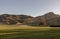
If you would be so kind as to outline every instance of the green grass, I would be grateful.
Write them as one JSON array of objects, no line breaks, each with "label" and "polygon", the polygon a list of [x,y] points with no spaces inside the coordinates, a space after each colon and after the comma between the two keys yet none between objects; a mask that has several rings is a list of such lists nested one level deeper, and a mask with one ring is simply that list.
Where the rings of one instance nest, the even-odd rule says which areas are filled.
[{"label": "green grass", "polygon": [[[60,39],[60,29],[58,28],[48,28],[44,27],[46,28],[42,27],[41,28],[39,27],[36,28],[35,26],[34,28],[32,27],[29,28],[28,26],[26,29],[26,26],[24,30],[22,26],[22,28],[20,27],[22,29],[16,28],[18,29],[13,28],[15,29],[8,29],[9,27],[6,29],[1,29],[0,32],[0,39]],[[5,27],[7,27],[6,25]],[[11,27],[12,27],[12,26],[11,25]]]}]

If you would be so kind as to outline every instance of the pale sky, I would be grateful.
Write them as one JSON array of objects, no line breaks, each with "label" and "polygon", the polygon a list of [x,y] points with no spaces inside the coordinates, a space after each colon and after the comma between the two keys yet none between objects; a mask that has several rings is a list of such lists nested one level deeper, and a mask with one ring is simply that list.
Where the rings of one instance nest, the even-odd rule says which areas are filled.
[{"label": "pale sky", "polygon": [[34,16],[40,16],[46,13],[51,12],[55,12],[56,14],[60,14],[60,0],[0,0],[0,14],[22,14]]}]

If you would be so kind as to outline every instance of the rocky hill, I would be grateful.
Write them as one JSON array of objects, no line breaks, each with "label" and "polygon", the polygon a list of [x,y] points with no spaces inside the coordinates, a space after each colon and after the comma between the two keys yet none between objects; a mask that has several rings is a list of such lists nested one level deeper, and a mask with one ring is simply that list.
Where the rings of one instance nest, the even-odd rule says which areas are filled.
[{"label": "rocky hill", "polygon": [[7,24],[18,24],[16,23],[20,24],[18,23],[24,23],[22,24],[30,22],[33,18],[32,16],[24,15],[15,15],[3,14],[4,15],[0,15],[0,23]]},{"label": "rocky hill", "polygon": [[[35,17],[39,20],[40,18],[40,23],[41,21],[44,25],[58,25],[59,24],[60,26],[59,22],[60,23],[59,21],[58,23],[58,19],[60,22],[59,17],[60,19],[60,15],[55,14],[52,12],[48,12],[48,13],[41,16]],[[43,21],[44,22],[42,22],[42,21]]]},{"label": "rocky hill", "polygon": [[52,12],[50,12],[41,16],[34,17],[26,15],[16,15],[4,14],[0,15],[0,24],[9,24],[9,25],[14,24],[18,24],[21,25],[19,24],[30,25],[54,25],[54,24],[58,25],[60,22],[59,18],[60,20],[60,15],[55,14]]}]

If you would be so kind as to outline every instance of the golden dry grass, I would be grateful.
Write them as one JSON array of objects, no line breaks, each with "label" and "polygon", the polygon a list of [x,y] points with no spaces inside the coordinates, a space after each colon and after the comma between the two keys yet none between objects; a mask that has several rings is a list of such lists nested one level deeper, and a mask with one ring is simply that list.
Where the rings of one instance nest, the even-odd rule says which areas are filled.
[{"label": "golden dry grass", "polygon": [[4,30],[15,29],[28,29],[39,30],[47,30],[51,28],[49,27],[38,27],[34,26],[36,27],[32,26],[22,25],[0,25],[0,30]]},{"label": "golden dry grass", "polygon": [[[14,30],[12,31],[17,30],[21,30],[21,29],[26,30],[37,31],[35,30],[40,31],[46,31],[50,29],[50,27],[38,27],[34,26],[36,27],[33,26],[23,25],[0,25],[0,30],[3,30],[1,31],[6,30]],[[10,32],[8,33],[0,33],[0,35],[8,34],[12,34],[17,33],[19,32],[11,32],[13,33]]]},{"label": "golden dry grass", "polygon": [[[39,27],[33,26],[21,25],[0,25],[0,39],[60,39],[60,28],[56,27],[57,28],[51,27]],[[58,30],[57,31],[57,29],[58,29]]]}]

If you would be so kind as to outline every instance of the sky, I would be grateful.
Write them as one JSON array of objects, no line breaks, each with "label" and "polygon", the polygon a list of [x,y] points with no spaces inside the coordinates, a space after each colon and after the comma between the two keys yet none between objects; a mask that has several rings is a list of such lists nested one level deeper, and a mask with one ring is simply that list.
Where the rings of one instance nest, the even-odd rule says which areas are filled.
[{"label": "sky", "polygon": [[22,14],[34,16],[40,16],[49,12],[53,12],[57,14],[60,14],[60,0],[0,0],[0,14]]}]

